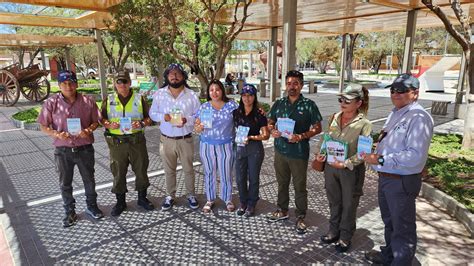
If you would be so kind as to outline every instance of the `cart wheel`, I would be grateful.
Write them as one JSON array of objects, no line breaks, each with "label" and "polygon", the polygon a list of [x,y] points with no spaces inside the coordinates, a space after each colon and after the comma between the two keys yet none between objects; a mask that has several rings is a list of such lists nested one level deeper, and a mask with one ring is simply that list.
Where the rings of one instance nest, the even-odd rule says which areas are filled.
[{"label": "cart wheel", "polygon": [[3,104],[7,106],[11,106],[15,104],[18,100],[20,95],[20,87],[18,81],[13,74],[5,70],[0,70],[0,99],[2,100],[2,104]]},{"label": "cart wheel", "polygon": [[47,98],[48,98],[50,91],[50,84],[45,75],[38,80],[34,82],[31,82],[24,84],[21,91],[24,97],[30,101],[41,102]]}]

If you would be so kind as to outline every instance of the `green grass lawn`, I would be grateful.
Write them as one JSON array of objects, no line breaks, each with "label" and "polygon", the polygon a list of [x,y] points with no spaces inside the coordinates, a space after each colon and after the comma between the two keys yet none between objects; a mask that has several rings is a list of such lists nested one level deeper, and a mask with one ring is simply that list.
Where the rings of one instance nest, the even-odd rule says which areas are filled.
[{"label": "green grass lawn", "polygon": [[432,140],[429,152],[429,156],[427,166],[429,176],[424,180],[450,195],[463,204],[474,214],[474,149],[463,150],[461,147],[462,137],[457,135],[435,135]]}]

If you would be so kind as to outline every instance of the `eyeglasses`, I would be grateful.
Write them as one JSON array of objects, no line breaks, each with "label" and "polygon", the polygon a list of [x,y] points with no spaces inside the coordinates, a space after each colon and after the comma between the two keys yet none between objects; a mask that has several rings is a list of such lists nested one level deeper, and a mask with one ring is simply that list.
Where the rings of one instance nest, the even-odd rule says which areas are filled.
[{"label": "eyeglasses", "polygon": [[119,79],[115,82],[118,84],[127,84],[128,82],[128,80],[123,79]]},{"label": "eyeglasses", "polygon": [[339,99],[338,97],[338,101],[339,103],[352,104],[350,103],[354,102],[355,99],[350,100],[346,98],[340,97]]},{"label": "eyeglasses", "polygon": [[391,94],[404,94],[410,91],[409,89],[392,88],[391,88],[390,91]]}]

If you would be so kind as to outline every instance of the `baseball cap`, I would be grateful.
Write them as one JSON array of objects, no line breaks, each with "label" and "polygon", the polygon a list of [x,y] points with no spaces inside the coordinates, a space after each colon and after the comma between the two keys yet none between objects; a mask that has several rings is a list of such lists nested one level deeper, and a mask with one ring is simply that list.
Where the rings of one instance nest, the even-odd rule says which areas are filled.
[{"label": "baseball cap", "polygon": [[58,77],[57,78],[59,83],[69,80],[75,83],[77,83],[77,78],[75,73],[71,71],[67,70],[63,70],[58,73]]},{"label": "baseball cap", "polygon": [[407,91],[410,89],[419,89],[420,84],[418,79],[412,75],[410,74],[405,73],[398,76],[397,77],[393,82],[393,83],[385,87],[388,88],[392,88],[398,91]]},{"label": "baseball cap", "polygon": [[364,96],[363,90],[363,86],[359,84],[351,83],[352,84],[348,84],[341,94],[340,92],[337,96],[341,96],[350,100],[358,98],[361,98],[361,100]]},{"label": "baseball cap", "polygon": [[115,76],[115,80],[127,80],[129,82],[131,81],[129,72],[127,71],[119,71]]},{"label": "baseball cap", "polygon": [[256,95],[257,91],[257,90],[254,85],[250,84],[244,84],[241,90],[240,94],[245,94]]},{"label": "baseball cap", "polygon": [[186,80],[188,79],[188,75],[184,68],[181,64],[177,63],[171,63],[167,68],[164,73],[164,77],[166,78],[170,72],[172,70],[176,69],[180,71],[184,77],[185,81]]}]

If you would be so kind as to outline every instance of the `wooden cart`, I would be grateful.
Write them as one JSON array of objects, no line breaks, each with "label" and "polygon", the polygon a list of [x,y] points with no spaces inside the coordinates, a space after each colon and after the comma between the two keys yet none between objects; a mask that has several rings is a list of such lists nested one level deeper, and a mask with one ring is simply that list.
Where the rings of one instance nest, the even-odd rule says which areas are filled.
[{"label": "wooden cart", "polygon": [[8,106],[13,106],[18,100],[21,92],[26,99],[36,102],[40,102],[44,100],[49,96],[50,90],[50,84],[47,78],[49,71],[43,70],[40,69],[38,64],[33,65],[23,69],[21,69],[18,63],[6,67],[0,70],[0,104]]}]

